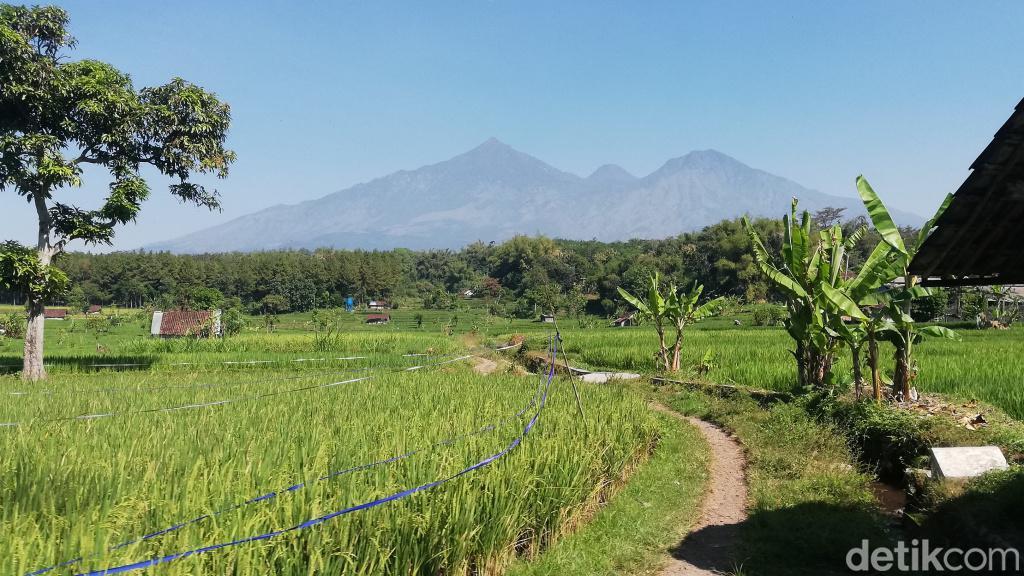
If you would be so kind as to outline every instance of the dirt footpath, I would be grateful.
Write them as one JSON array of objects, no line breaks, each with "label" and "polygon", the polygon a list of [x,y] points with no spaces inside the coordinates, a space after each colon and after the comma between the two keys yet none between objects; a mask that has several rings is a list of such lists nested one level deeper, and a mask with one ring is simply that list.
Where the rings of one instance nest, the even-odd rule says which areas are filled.
[{"label": "dirt footpath", "polygon": [[671,552],[671,557],[661,572],[660,576],[690,576],[732,573],[743,563],[737,556],[739,526],[746,518],[747,487],[745,474],[746,460],[742,446],[732,437],[718,426],[696,418],[685,417],[662,405],[656,404],[652,407],[658,411],[686,421],[697,427],[708,443],[711,451],[710,482],[702,504],[700,518],[689,534]]}]

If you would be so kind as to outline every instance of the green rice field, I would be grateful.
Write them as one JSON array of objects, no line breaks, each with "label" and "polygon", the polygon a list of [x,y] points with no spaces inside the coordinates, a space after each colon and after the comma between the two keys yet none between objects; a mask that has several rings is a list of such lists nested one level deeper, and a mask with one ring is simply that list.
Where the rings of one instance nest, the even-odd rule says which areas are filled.
[{"label": "green rice field", "polygon": [[[947,393],[965,400],[978,399],[999,406],[1018,419],[1024,417],[1024,328],[1016,326],[1008,330],[958,330],[961,341],[928,339],[915,348],[920,370],[915,386],[921,391]],[[720,323],[714,327],[690,329],[683,345],[683,368],[696,366],[710,349],[712,367],[707,377],[711,381],[784,391],[792,390],[795,382],[795,363],[789,351],[792,347],[791,340],[781,328],[759,328],[724,326]],[[658,346],[654,330],[640,326],[622,329],[580,330],[566,329],[566,350],[570,359],[582,365],[650,372],[654,367],[653,355]],[[851,366],[848,350],[844,349],[836,368],[841,374],[850,374]],[[884,343],[881,348],[881,367],[891,372],[891,347]]]},{"label": "green rice field", "polygon": [[[239,369],[149,369],[139,372],[64,373],[58,370],[45,385],[30,388],[12,376],[0,380],[0,422],[22,422],[0,430],[0,573],[19,574],[83,555],[74,572],[99,569],[286,528],[334,511],[445,477],[507,447],[536,409],[526,409],[542,381],[535,377],[477,376],[457,362],[406,373],[395,371],[417,359],[391,358],[390,369],[355,373],[323,373],[327,366]],[[638,396],[619,388],[588,388],[584,398],[591,420],[582,427],[570,392],[556,379],[547,405],[531,435],[504,458],[465,477],[387,505],[341,517],[309,529],[223,551],[172,562],[161,568],[161,574],[312,574],[496,573],[518,555],[532,553],[557,537],[609,485],[648,454],[656,441],[655,421]],[[119,543],[302,482],[306,487],[226,512],[159,537],[111,551]],[[322,475],[417,450],[423,451],[389,464],[318,481]],[[147,410],[214,402],[228,398],[250,398],[232,404],[157,412]],[[446,439],[478,430],[491,423],[496,428],[447,445],[436,445]],[[368,380],[288,392],[359,377],[372,374]],[[53,419],[98,414],[114,415],[73,421]]]}]

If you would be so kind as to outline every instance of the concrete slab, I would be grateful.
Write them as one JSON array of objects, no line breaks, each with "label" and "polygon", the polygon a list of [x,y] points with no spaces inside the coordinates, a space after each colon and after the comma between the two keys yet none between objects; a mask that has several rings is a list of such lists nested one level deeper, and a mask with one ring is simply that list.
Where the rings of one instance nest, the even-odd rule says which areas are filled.
[{"label": "concrete slab", "polygon": [[965,479],[972,478],[993,470],[1000,470],[1008,468],[1008,462],[998,446],[979,446],[977,447],[934,447],[930,449],[933,477],[940,480],[945,479]]},{"label": "concrete slab", "polygon": [[598,372],[592,372],[582,375],[582,381],[590,383],[606,383],[613,380],[631,380],[640,378],[640,374],[630,373]]}]

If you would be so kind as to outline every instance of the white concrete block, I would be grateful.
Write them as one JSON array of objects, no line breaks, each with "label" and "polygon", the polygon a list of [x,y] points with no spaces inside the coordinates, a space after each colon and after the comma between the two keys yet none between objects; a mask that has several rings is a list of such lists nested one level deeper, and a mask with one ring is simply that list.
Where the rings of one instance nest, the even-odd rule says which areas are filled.
[{"label": "white concrete block", "polygon": [[582,375],[582,381],[590,383],[606,383],[613,380],[629,380],[641,378],[639,374],[629,373],[597,372],[593,372]]},{"label": "white concrete block", "polygon": [[935,447],[930,449],[933,477],[940,480],[945,479],[965,479],[974,477],[993,470],[1000,470],[1008,468],[1008,462],[998,446],[980,446],[978,447]]}]

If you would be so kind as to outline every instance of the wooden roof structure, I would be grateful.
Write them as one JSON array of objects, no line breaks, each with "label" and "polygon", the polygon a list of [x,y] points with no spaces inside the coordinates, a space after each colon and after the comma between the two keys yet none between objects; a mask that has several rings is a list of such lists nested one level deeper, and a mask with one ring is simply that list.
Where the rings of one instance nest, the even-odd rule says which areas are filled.
[{"label": "wooden roof structure", "polygon": [[1022,100],[1005,124],[998,130],[993,139],[971,166],[972,172],[956,192],[950,205],[936,223],[936,227],[920,248],[909,269],[911,273],[924,279],[922,285],[951,286],[1024,283],[1024,100]]}]

